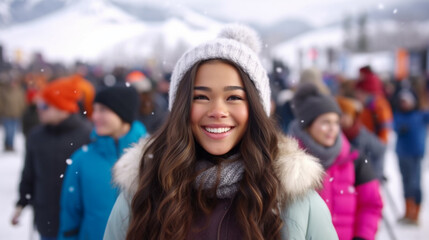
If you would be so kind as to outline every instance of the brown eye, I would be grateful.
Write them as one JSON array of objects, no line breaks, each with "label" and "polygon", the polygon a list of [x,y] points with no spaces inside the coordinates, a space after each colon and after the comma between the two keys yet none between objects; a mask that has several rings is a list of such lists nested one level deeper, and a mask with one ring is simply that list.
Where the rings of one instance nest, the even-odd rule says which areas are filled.
[{"label": "brown eye", "polygon": [[235,95],[228,97],[227,101],[228,100],[245,100],[241,97],[236,95]]},{"label": "brown eye", "polygon": [[193,100],[208,100],[208,97],[203,95],[195,95],[193,98]]}]

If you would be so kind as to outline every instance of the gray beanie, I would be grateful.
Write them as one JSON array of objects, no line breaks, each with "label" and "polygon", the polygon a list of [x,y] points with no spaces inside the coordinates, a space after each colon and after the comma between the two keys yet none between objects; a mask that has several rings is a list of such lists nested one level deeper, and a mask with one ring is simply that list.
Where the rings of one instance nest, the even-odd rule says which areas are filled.
[{"label": "gray beanie", "polygon": [[317,117],[323,114],[333,112],[341,116],[341,110],[336,102],[332,96],[323,94],[320,92],[314,84],[307,83],[300,86],[297,90],[293,99],[293,107],[294,113],[301,127],[304,128],[308,127]]},{"label": "gray beanie", "polygon": [[231,61],[238,65],[248,75],[255,85],[260,97],[264,109],[268,116],[270,115],[271,95],[271,91],[267,74],[258,57],[261,46],[259,38],[256,32],[248,27],[236,24],[232,24],[224,27],[216,39],[210,41],[202,44],[188,51],[178,60],[172,73],[169,95],[169,110],[171,110],[174,103],[178,86],[186,72],[196,63],[204,60],[217,59],[223,59]]}]

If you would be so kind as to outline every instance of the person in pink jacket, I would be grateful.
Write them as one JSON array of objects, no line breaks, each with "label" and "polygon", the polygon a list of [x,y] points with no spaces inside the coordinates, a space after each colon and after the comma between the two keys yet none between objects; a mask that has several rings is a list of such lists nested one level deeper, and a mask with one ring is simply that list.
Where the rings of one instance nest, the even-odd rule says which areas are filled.
[{"label": "person in pink jacket", "polygon": [[338,234],[340,240],[356,240],[361,239],[370,240],[375,238],[382,213],[383,205],[378,182],[369,161],[356,150],[353,150],[345,135],[341,133],[339,122],[341,111],[334,99],[330,96],[321,94],[314,85],[306,84],[298,89],[293,100],[294,110],[297,117],[291,124],[289,131],[291,135],[299,141],[301,147],[314,156],[319,158],[326,172],[323,183],[323,188],[318,192],[330,210],[334,226]]}]

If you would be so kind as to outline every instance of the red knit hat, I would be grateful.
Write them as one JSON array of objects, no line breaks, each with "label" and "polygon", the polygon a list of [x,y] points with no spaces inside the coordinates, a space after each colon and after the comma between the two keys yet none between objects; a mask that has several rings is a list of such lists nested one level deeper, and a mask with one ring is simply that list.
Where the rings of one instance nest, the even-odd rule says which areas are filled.
[{"label": "red knit hat", "polygon": [[356,84],[356,89],[362,90],[369,93],[376,94],[383,94],[383,86],[381,80],[373,73],[369,71],[363,70],[364,71],[361,70],[360,72],[363,76],[361,80],[359,80]]},{"label": "red knit hat", "polygon": [[359,69],[359,71],[362,77],[356,84],[356,89],[358,89],[369,93],[376,94],[376,95],[383,94],[383,85],[380,79],[375,74],[369,66],[365,66]]},{"label": "red knit hat", "polygon": [[63,77],[65,78],[60,78],[53,81],[48,84],[42,91],[41,95],[43,99],[46,103],[55,107],[61,110],[71,113],[75,113],[79,111],[78,102],[81,96],[81,92],[79,89],[78,83],[75,78],[71,77]]}]

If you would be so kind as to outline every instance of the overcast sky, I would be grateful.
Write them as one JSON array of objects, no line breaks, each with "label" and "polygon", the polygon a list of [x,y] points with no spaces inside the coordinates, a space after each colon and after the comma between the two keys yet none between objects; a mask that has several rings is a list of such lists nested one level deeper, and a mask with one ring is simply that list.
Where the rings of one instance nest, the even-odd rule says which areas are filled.
[{"label": "overcast sky", "polygon": [[392,12],[396,9],[396,13],[401,11],[396,8],[397,3],[413,1],[416,0],[121,0],[126,1],[151,2],[155,1],[160,4],[173,7],[179,4],[190,6],[202,13],[206,13],[210,16],[217,16],[230,21],[249,21],[261,24],[269,24],[287,18],[302,18],[314,25],[319,26],[342,18],[346,14],[355,14],[367,9],[376,9],[380,11],[387,11]]}]

